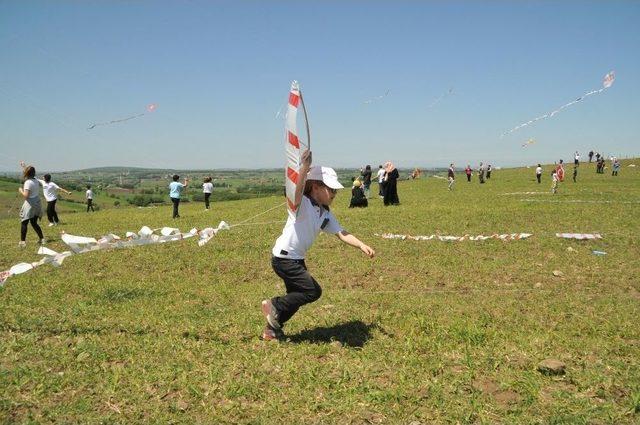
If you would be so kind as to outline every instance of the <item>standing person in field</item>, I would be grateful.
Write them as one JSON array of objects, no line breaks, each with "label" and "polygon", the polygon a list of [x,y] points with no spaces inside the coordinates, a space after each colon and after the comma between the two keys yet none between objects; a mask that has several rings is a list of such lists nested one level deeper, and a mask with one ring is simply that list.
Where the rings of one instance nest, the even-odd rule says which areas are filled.
[{"label": "standing person in field", "polygon": [[450,190],[451,191],[455,182],[454,165],[452,162],[448,170],[448,182],[449,180],[448,186],[448,190]]},{"label": "standing person in field", "polygon": [[171,199],[173,206],[173,214],[172,218],[179,218],[179,205],[181,197],[182,192],[188,185],[188,180],[186,177],[183,184],[179,182],[179,176],[176,174],[172,176],[172,181],[169,185],[170,192],[169,195]]},{"label": "standing person in field", "polygon": [[481,161],[478,169],[479,181],[482,184],[486,183],[485,182],[484,175],[485,177],[485,170],[484,166],[482,162]]},{"label": "standing person in field", "polygon": [[486,178],[489,179],[490,179],[491,174],[492,170],[492,168],[491,164],[488,164],[486,175]]},{"label": "standing person in field", "polygon": [[93,212],[95,212],[93,204],[93,198],[94,194],[92,190],[91,189],[91,185],[86,185],[87,189],[85,193],[86,200],[87,204],[87,207],[86,212],[88,213],[90,209]]},{"label": "standing person in field", "polygon": [[37,222],[42,216],[42,208],[39,196],[39,190],[40,186],[38,182],[35,178],[36,170],[32,165],[27,166],[21,161],[23,169],[23,186],[18,188],[18,192],[23,196],[24,201],[20,211],[21,227],[21,236],[19,246],[22,248],[26,246],[26,237],[28,228],[28,224],[30,224],[38,236],[40,245],[44,245],[44,238],[42,230]]},{"label": "standing person in field", "polygon": [[367,164],[363,172],[361,169],[361,171],[362,183],[366,199],[370,199],[370,189],[372,174],[371,166]]},{"label": "standing person in field", "polygon": [[381,199],[384,198],[384,181],[385,171],[382,165],[379,165],[379,170],[378,168],[377,176],[379,187],[379,195]]},{"label": "standing person in field", "polygon": [[308,271],[305,261],[306,251],[310,248],[320,231],[330,234],[334,234],[343,242],[360,250],[371,259],[375,253],[373,249],[342,228],[329,209],[338,189],[342,188],[332,167],[311,166],[312,156],[310,151],[305,151],[302,155],[302,162],[296,187],[294,203],[296,207],[296,213],[289,211],[287,220],[281,236],[277,239],[272,250],[272,266],[275,272],[285,283],[286,295],[263,300],[261,310],[267,322],[262,335],[263,340],[273,340],[283,337],[282,327],[303,305],[313,302],[320,298],[322,291],[321,287]]},{"label": "standing person in field", "polygon": [[471,182],[472,172],[472,170],[469,163],[465,169],[465,173],[467,177],[467,181],[470,182]]},{"label": "standing person in field", "polygon": [[553,172],[552,170],[552,193],[555,194],[557,193],[558,184],[559,180],[557,173],[558,172],[554,170]]},{"label": "standing person in field", "polygon": [[620,169],[621,165],[620,161],[616,158],[614,156],[612,167],[612,176],[618,176],[618,173]]},{"label": "standing person in field", "polygon": [[556,171],[557,177],[560,182],[563,182],[564,180],[564,176],[565,172],[564,168],[563,159],[560,159],[558,164],[556,166]]},{"label": "standing person in field", "polygon": [[204,178],[203,189],[205,204],[205,210],[209,211],[210,203],[210,198],[213,190],[212,177],[209,176]]},{"label": "standing person in field", "polygon": [[589,159],[589,163],[591,163],[594,155],[594,151],[592,150],[590,150],[588,155]]},{"label": "standing person in field", "polygon": [[387,162],[385,166],[385,175],[384,179],[385,183],[385,191],[384,198],[383,202],[385,206],[392,205],[400,205],[397,189],[397,181],[400,176],[399,172],[395,166],[391,162]]},{"label": "standing person in field", "polygon": [[47,216],[49,223],[50,227],[59,224],[59,219],[56,210],[57,195],[57,191],[60,190],[64,192],[70,196],[71,192],[66,190],[58,185],[51,181],[51,174],[44,174],[44,180],[38,180],[41,185],[42,185],[45,198],[47,202]]},{"label": "standing person in field", "polygon": [[540,163],[539,165],[538,163],[536,170],[536,178],[539,185],[541,182],[541,177],[543,170]]}]

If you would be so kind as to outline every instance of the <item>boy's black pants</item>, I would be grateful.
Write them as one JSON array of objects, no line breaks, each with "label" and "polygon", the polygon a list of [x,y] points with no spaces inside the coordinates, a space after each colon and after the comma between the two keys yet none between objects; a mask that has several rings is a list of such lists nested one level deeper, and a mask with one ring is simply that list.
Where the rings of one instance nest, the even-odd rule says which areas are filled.
[{"label": "boy's black pants", "polygon": [[173,218],[175,218],[179,217],[178,208],[179,208],[180,198],[175,198],[171,197],[171,200],[173,204]]},{"label": "boy's black pants", "polygon": [[47,213],[48,221],[51,223],[58,223],[59,221],[56,211],[55,207],[57,200],[56,198],[55,200],[47,202]]},{"label": "boy's black pants", "polygon": [[207,209],[209,209],[210,205],[210,199],[211,193],[204,193],[205,207]]},{"label": "boy's black pants", "polygon": [[272,304],[278,312],[278,320],[281,325],[287,321],[298,311],[301,306],[310,303],[319,299],[322,293],[322,289],[318,283],[310,274],[307,270],[304,260],[295,260],[272,257],[272,266],[276,274],[284,281],[287,294],[281,297],[276,297],[271,300]]}]

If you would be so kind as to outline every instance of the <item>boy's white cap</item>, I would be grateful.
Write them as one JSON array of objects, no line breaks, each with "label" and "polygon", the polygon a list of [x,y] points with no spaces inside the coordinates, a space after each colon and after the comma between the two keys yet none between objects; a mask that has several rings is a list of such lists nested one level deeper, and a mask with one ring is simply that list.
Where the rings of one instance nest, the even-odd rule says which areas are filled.
[{"label": "boy's white cap", "polygon": [[332,189],[341,189],[345,187],[339,183],[336,172],[330,167],[312,166],[309,171],[307,175],[307,180],[314,180],[321,181],[327,186]]}]

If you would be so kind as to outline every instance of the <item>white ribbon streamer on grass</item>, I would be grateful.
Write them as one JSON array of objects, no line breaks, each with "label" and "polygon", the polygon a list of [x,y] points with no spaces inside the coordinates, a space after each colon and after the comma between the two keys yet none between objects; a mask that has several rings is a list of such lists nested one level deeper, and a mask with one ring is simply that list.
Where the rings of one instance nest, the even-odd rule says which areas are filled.
[{"label": "white ribbon streamer on grass", "polygon": [[430,236],[420,235],[415,236],[399,234],[383,233],[374,235],[387,239],[414,240],[419,241],[428,240],[451,241],[462,241],[466,240],[477,241],[481,241],[491,239],[497,239],[505,241],[510,240],[517,240],[529,238],[533,234],[523,233],[499,234],[493,234],[488,236],[480,235],[475,236],[469,235],[458,236],[428,235]]}]

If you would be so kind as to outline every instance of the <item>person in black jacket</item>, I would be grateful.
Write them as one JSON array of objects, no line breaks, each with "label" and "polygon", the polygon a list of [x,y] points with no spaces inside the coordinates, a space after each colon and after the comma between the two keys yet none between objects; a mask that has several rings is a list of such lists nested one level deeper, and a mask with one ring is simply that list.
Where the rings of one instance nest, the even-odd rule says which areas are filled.
[{"label": "person in black jacket", "polygon": [[397,189],[397,179],[400,177],[397,169],[391,162],[387,162],[385,169],[386,173],[384,178],[385,182],[384,203],[385,206],[392,205],[400,205]]},{"label": "person in black jacket", "polygon": [[356,179],[353,183],[352,190],[352,195],[350,203],[349,208],[368,207],[368,201],[365,195],[362,185],[360,181]]},{"label": "person in black jacket", "polygon": [[370,165],[366,165],[365,169],[361,170],[362,184],[364,192],[366,199],[370,199],[370,189],[372,173]]}]

